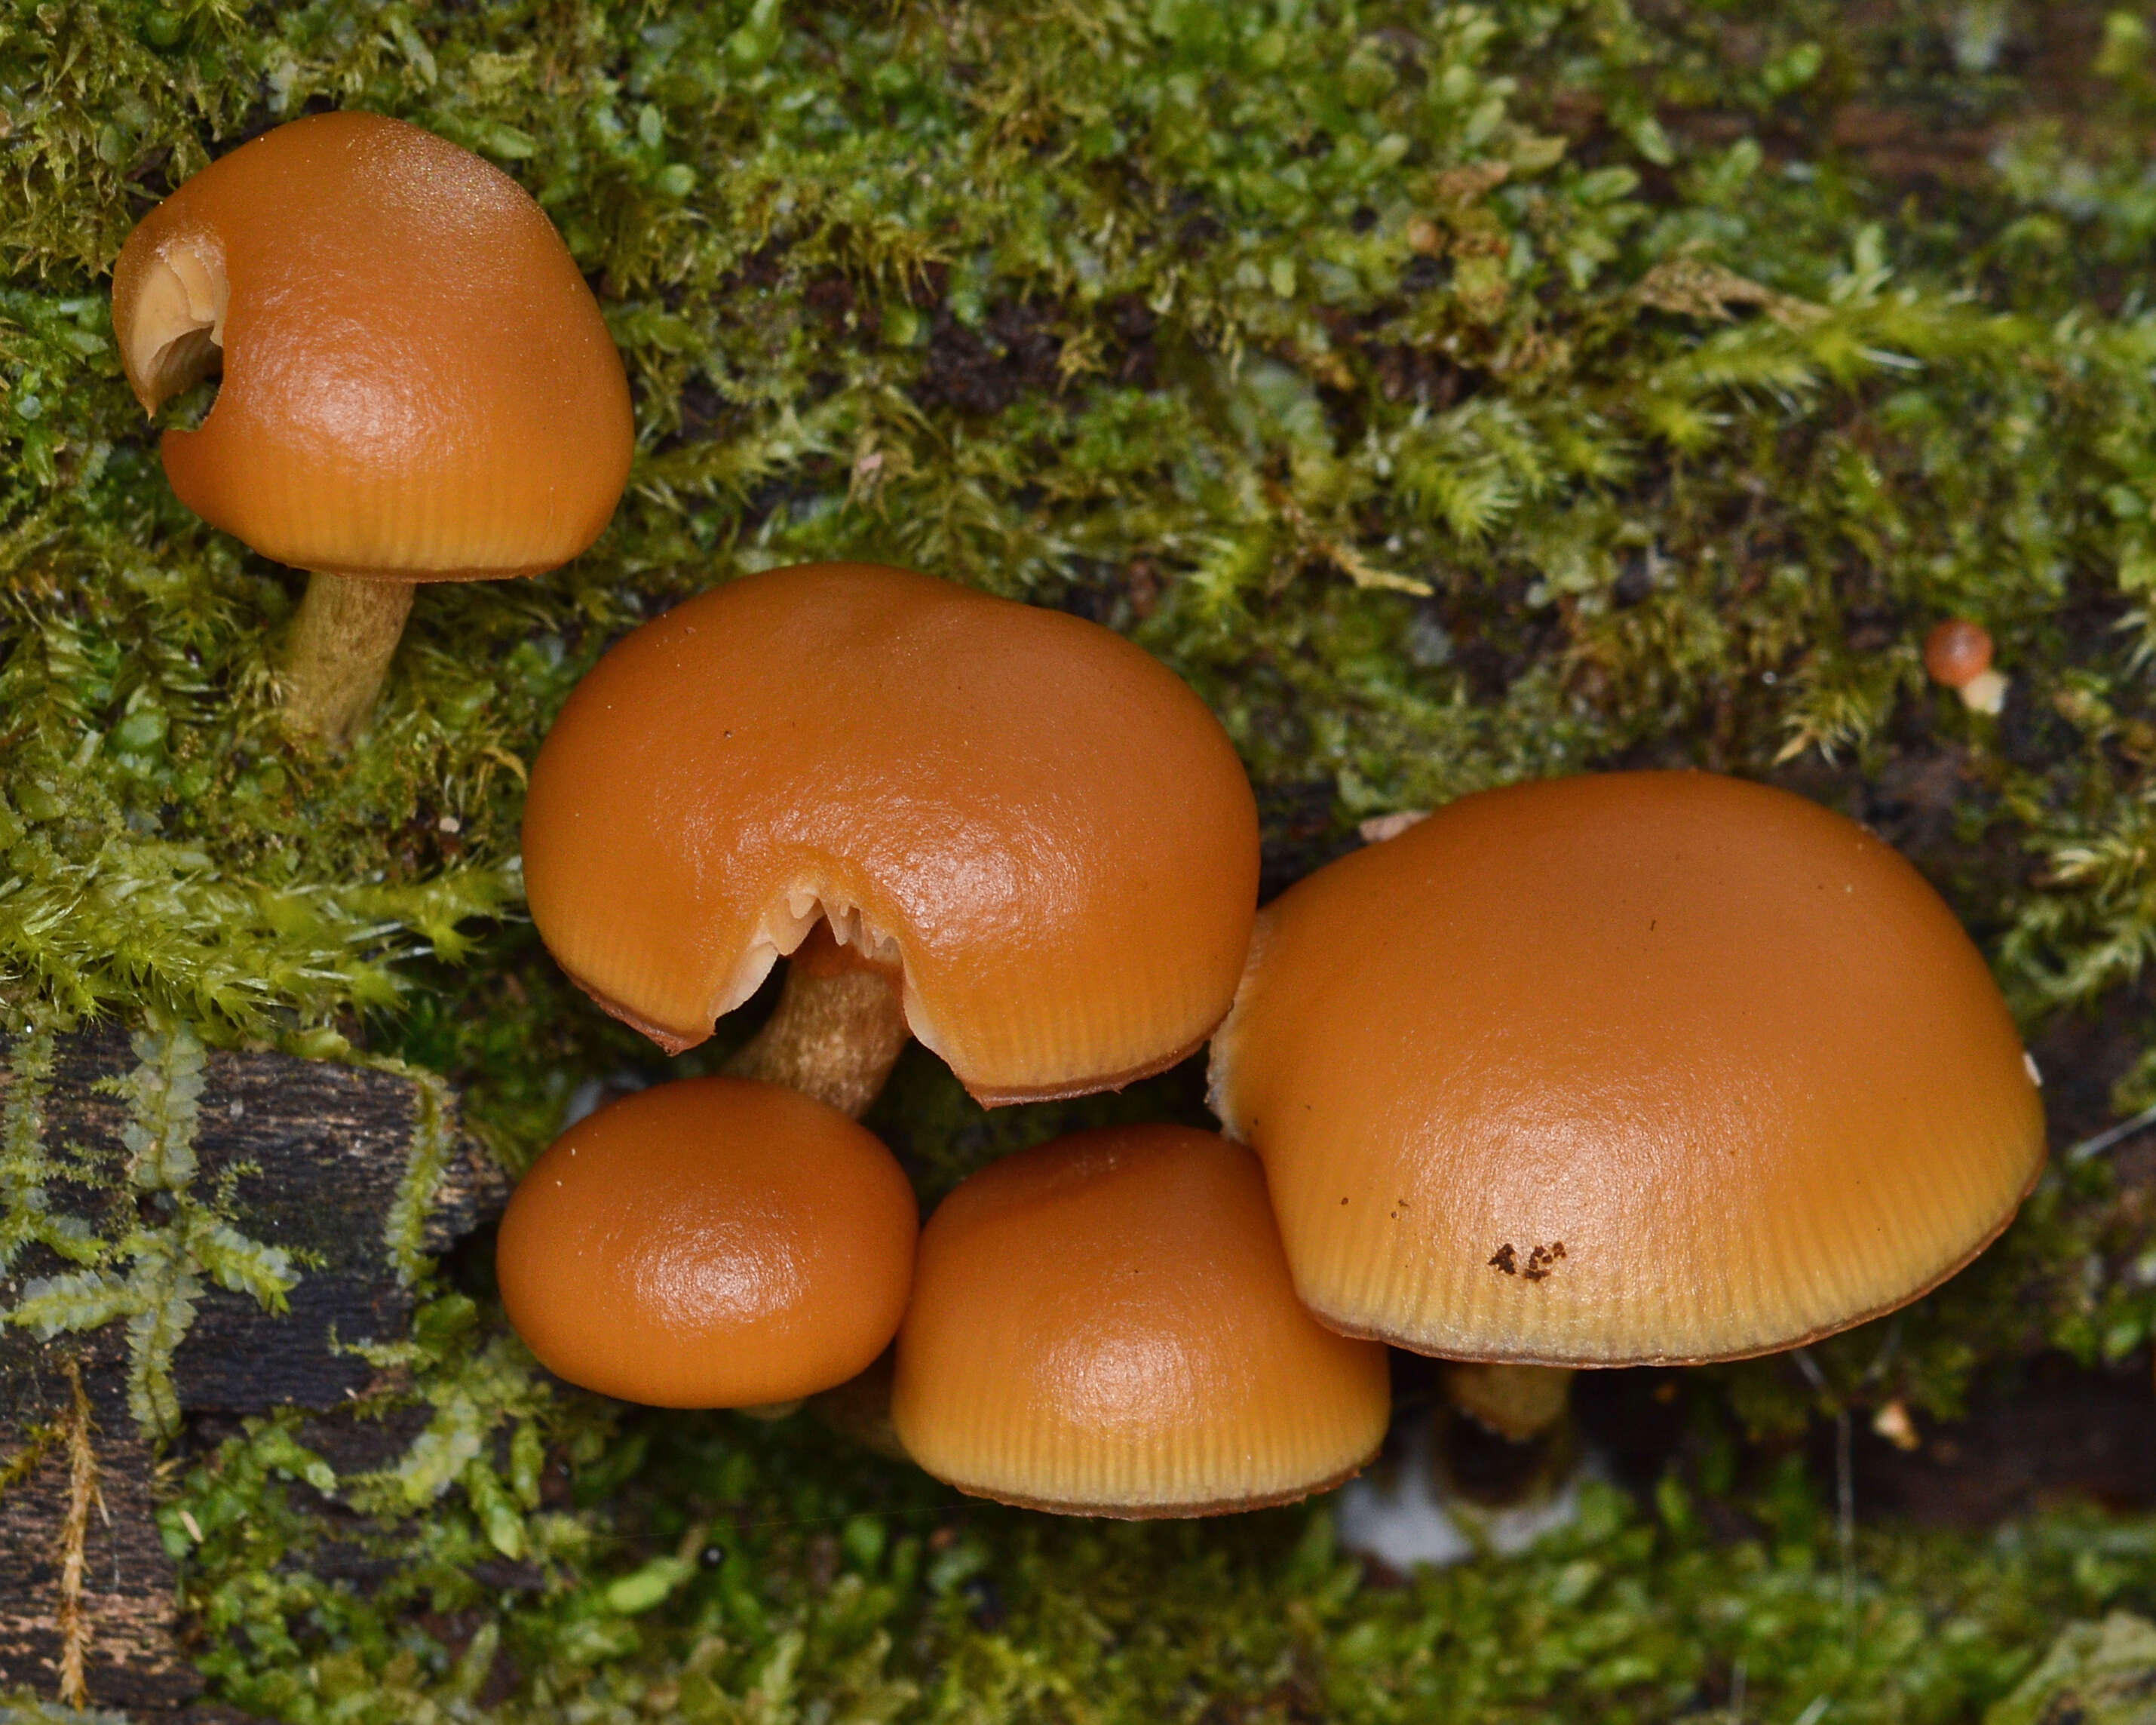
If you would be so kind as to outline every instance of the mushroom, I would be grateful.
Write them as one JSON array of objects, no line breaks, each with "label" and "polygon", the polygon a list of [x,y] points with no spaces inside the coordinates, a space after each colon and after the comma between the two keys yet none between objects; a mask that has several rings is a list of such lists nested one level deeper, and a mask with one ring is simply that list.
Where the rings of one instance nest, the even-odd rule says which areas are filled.
[{"label": "mushroom", "polygon": [[896,1332],[911,1282],[917,1228],[917,1202],[901,1169],[878,1139],[834,1108],[779,1087],[722,1076],[672,1081],[620,1099],[570,1127],[543,1153],[519,1185],[501,1224],[496,1260],[501,1287],[511,1322],[545,1366],[569,1382],[624,1399],[668,1407],[758,1407],[788,1403],[844,1382],[872,1363]]},{"label": "mushroom", "polygon": [[791,970],[778,1014],[748,1067],[852,1109],[875,1095],[909,1029],[988,1105],[1111,1088],[1168,1066],[1199,1047],[1231,1002],[1255,910],[1258,861],[1255,802],[1234,748],[1203,703],[1165,667],[1108,629],[898,568],[831,563],[754,574],[689,601],[621,640],[572,694],[533,768],[522,839],[526,886],[536,925],[563,969],[601,1004],[673,1053],[699,1043],[822,922],[829,942]]},{"label": "mushroom", "polygon": [[1937,624],[1926,637],[1922,655],[1925,669],[1934,681],[1953,691],[1971,711],[1994,716],[2002,710],[2009,680],[1992,667],[1994,642],[1987,629],[1966,619],[1951,619]]},{"label": "mushroom", "polygon": [[[1289,890],[1262,915],[1236,1006],[1213,1043],[1211,1097],[1228,1133],[1260,1154],[1300,1296],[1332,1327],[1456,1361],[1554,1368],[1718,1361],[1790,1348],[1893,1309],[1954,1274],[2005,1227],[2045,1159],[2043,1112],[2016,1029],[1980,955],[1919,874],[1875,835],[1791,793],[1701,773],[1621,773],[1535,783],[1464,798],[1390,840],[1341,859]],[[1546,1427],[1562,1401],[1536,1376],[1502,1369],[1460,1374],[1465,1399],[1490,1425],[1518,1437]]]},{"label": "mushroom", "polygon": [[923,1230],[915,1289],[898,1340],[891,1415],[903,1447],[930,1474],[965,1491],[1031,1508],[1131,1519],[1228,1512],[1295,1500],[1348,1479],[1376,1453],[1387,1425],[1390,1393],[1385,1351],[1322,1328],[1296,1300],[1257,1163],[1247,1151],[1192,1129],[1150,1124],[1083,1132],[1003,1159],[968,1178],[943,1201]]},{"label": "mushroom", "polygon": [[173,490],[194,512],[276,561],[314,572],[282,652],[284,718],[294,732],[341,744],[363,723],[388,670],[418,581],[508,578],[550,569],[581,552],[608,524],[627,476],[634,434],[623,367],[591,293],[547,216],[511,179],[470,152],[404,122],[357,111],[312,116],[279,127],[218,160],[149,213],[131,235],[114,269],[114,325],[128,380],[146,413],[223,363],[218,398],[199,430],[167,429],[160,449]]}]

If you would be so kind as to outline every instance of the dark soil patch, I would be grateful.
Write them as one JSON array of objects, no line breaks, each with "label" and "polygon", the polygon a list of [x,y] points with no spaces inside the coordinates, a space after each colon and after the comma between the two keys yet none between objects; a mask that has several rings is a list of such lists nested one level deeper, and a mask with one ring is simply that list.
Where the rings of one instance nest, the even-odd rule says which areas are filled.
[{"label": "dark soil patch", "polygon": [[[2122,1514],[2156,1507],[2156,1390],[2146,1353],[2116,1368],[2090,1370],[2059,1354],[2046,1354],[2011,1367],[1989,1382],[1966,1420],[1938,1423],[1912,1414],[1918,1446],[1904,1450],[1874,1430],[1867,1410],[1856,1410],[1851,1447],[1855,1503],[1860,1523],[1891,1520],[1974,1530],[2078,1501]],[[1680,1372],[1645,1368],[1580,1373],[1573,1406],[1582,1437],[1626,1489],[1643,1495],[1687,1452],[1687,1419]],[[1837,1497],[1836,1434],[1831,1421],[1821,1421],[1810,1432],[1804,1450],[1822,1503]]]},{"label": "dark soil patch", "polygon": [[929,409],[947,405],[965,413],[983,416],[1001,413],[1025,393],[1052,393],[1060,384],[1060,340],[1048,330],[1045,319],[1030,307],[1008,303],[993,309],[978,330],[967,328],[946,309],[938,312],[933,323],[924,367],[913,391],[916,399]]},{"label": "dark soil patch", "polygon": [[[2056,1354],[2030,1361],[1991,1392],[1966,1420],[1935,1425],[1919,1420],[1919,1447],[1903,1451],[1864,1425],[1855,1433],[1852,1457],[1859,1517],[1892,1517],[1929,1525],[1978,1528],[2073,1501],[2090,1501],[2112,1512],[2143,1512],[2156,1505],[2156,1395],[2146,1354],[2118,1371],[2088,1371]],[[1814,1462],[1832,1471],[1831,1430],[1814,1438]]]}]

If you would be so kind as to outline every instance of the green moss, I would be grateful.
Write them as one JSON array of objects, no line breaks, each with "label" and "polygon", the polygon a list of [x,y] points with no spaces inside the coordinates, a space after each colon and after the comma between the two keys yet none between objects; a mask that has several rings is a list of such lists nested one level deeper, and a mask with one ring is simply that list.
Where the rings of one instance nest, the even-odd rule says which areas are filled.
[{"label": "green moss", "polygon": [[2011,1696],[1986,1713],[1986,1725],[2038,1725],[2039,1721],[2070,1714],[2102,1725],[2112,1720],[2129,1721],[2137,1712],[2145,1712],[2149,1692],[2156,1685],[2156,1625],[2125,1612],[2114,1612],[2101,1622],[2076,1625],[2062,1634],[2041,1663]]},{"label": "green moss", "polygon": [[[1702,1540],[1693,1500],[1673,1483],[1648,1518],[1607,1488],[1590,1488],[1580,1526],[1522,1558],[1481,1561],[1394,1589],[1372,1589],[1334,1553],[1325,1515],[1276,1512],[1225,1523],[1138,1526],[1059,1521],[968,1505],[808,1431],[757,1432],[726,1418],[640,1422],[633,1485],[602,1465],[588,1484],[609,1506],[603,1533],[557,1551],[578,1563],[577,1583],[517,1599],[490,1590],[452,1561],[391,1583],[372,1600],[309,1577],[311,1461],[280,1425],[227,1448],[186,1486],[211,1559],[229,1579],[205,1596],[212,1626],[234,1637],[210,1659],[236,1699],[275,1714],[397,1719],[475,1692],[495,1657],[515,1661],[525,1697],[502,1717],[546,1718],[572,1699],[593,1719],[1164,1717],[1447,1719],[1665,1717],[1742,1679],[1764,1717],[1790,1717],[1823,1695],[1858,1719],[1966,1717],[2027,1674],[2052,1623],[2130,1591],[2152,1553],[2151,1531],[2079,1518],[1976,1541],[1898,1534],[1865,1538],[1853,1586],[1842,1575],[1833,1527],[1799,1468],[1786,1468],[1738,1500],[1759,1532],[1730,1544]],[[439,1556],[481,1569],[488,1550],[480,1512],[453,1505],[439,1536]]]},{"label": "green moss", "polygon": [[[511,1168],[543,1144],[580,1083],[662,1064],[567,988],[517,917],[521,784],[550,715],[609,639],[679,597],[743,571],[819,556],[906,560],[1125,629],[1193,681],[1227,722],[1257,783],[1279,880],[1348,844],[1354,820],[1532,774],[1661,762],[1773,776],[1883,826],[1977,932],[2032,1038],[2094,1015],[2116,1033],[2119,1106],[2156,1100],[2142,968],[2156,938],[2149,590],[2156,585],[2156,325],[2147,257],[2156,67],[2138,13],[2020,4],[1507,4],[1085,0],[929,8],[723,4],[7,3],[0,13],[0,1009],[18,1040],[0,1147],[0,1266],[34,1245],[71,1260],[68,1296],[135,1314],[146,1418],[189,1279],[226,1269],[267,1299],[291,1273],[235,1248],[182,1170],[186,1050],[247,1040],[441,1074]],[[2156,1327],[2147,1196],[2098,1160],[2054,1170],[1999,1248],[1918,1307],[1813,1349],[1816,1387],[1784,1359],[1696,1374],[1694,1459],[1648,1520],[1605,1497],[1566,1543],[1389,1591],[1358,1586],[1314,1511],[1188,1528],[1108,1529],[968,1507],[808,1428],[630,1414],[546,1388],[502,1326],[480,1271],[445,1278],[418,1258],[416,1204],[400,1204],[384,1247],[429,1302],[354,1420],[402,1420],[416,1435],[379,1473],[342,1479],[280,1419],[189,1465],[164,1522],[217,1693],[290,1718],[577,1717],[1651,1717],[1729,1699],[1771,1717],[1959,1718],[2008,1692],[2066,1620],[2156,1591],[2145,1526],[2056,1516],[1980,1538],[1866,1531],[1849,1609],[1830,1520],[1750,1440],[1892,1398],[1951,1412],[1991,1362],[2045,1343],[2123,1360]],[[201,526],[172,499],[113,354],[103,272],[144,203],[248,131],[326,104],[403,114],[501,162],[541,198],[595,283],[638,389],[639,458],[615,526],[577,566],[537,580],[423,593],[375,727],[342,761],[292,752],[269,716],[270,655],[299,583]],[[135,1168],[95,1170],[110,1212],[61,1214],[37,1106],[53,1029],[100,1012],[143,1028]],[[931,1196],[1004,1149],[1117,1111],[1202,1118],[1188,1070],[1102,1104],[983,1115],[916,1055],[875,1117]],[[2014,687],[1996,722],[1923,685],[1917,644],[1948,614],[1985,624]],[[175,1215],[131,1233],[121,1213],[146,1178]]]}]

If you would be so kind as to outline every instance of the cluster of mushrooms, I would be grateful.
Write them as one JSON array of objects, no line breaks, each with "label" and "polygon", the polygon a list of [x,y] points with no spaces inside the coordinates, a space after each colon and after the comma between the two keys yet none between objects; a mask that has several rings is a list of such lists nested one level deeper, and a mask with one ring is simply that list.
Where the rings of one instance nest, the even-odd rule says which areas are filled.
[{"label": "cluster of mushrooms", "polygon": [[[2036,1076],[1980,955],[1914,869],[1870,833],[1792,794],[1703,773],[1597,774],[1471,795],[1309,876],[1260,912],[1255,803],[1234,747],[1199,699],[1146,653],[1101,627],[892,567],[823,564],[754,574],[689,601],[621,640],[572,695],[532,768],[522,854],[533,919],[563,970],[609,1012],[678,1054],[789,961],[777,1010],[724,1072],[639,1091],[575,1124],[533,1165],[504,1219],[497,1265],[508,1314],[540,1359],[565,1379],[636,1402],[771,1410],[815,1396],[960,1490],[1043,1509],[1122,1517],[1199,1515],[1283,1502],[1343,1481],[1377,1452],[1390,1414],[1386,1343],[1445,1358],[1455,1402],[1503,1436],[1527,1441],[1561,1420],[1574,1368],[1724,1360],[1792,1347],[1893,1308],[1956,1272],[2010,1220],[2045,1154]],[[166,434],[166,464],[182,498],[268,554],[316,572],[280,667],[292,729],[331,747],[364,724],[417,580],[523,574],[573,557],[604,526],[628,471],[629,398],[595,304],[545,217],[506,177],[425,132],[367,115],[331,115],[280,128],[205,170],[143,223],[116,270],[116,323],[136,392],[151,408],[222,357],[226,382],[200,431]],[[999,1161],[964,1181],[922,1225],[905,1173],[859,1121],[911,1037],[988,1106],[1112,1090],[1210,1047],[1210,1099],[1222,1135],[1160,1124],[1080,1132]]]}]

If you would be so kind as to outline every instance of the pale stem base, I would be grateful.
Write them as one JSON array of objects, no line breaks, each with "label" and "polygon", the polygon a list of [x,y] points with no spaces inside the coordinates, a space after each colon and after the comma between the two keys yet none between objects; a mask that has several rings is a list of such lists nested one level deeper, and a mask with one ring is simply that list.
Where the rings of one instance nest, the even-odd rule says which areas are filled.
[{"label": "pale stem base", "polygon": [[1452,1422],[1443,1412],[1404,1414],[1383,1459],[1343,1488],[1334,1500],[1338,1538],[1342,1548],[1379,1561],[1404,1577],[1419,1565],[1447,1565],[1490,1553],[1511,1554],[1525,1550],[1547,1533],[1578,1519],[1581,1481],[1601,1476],[1592,1455],[1576,1470],[1568,1466],[1541,1471],[1502,1502],[1486,1502],[1464,1494],[1455,1482],[1446,1454]]},{"label": "pale stem base", "polygon": [[772,1019],[722,1069],[727,1076],[775,1084],[805,1094],[859,1119],[879,1095],[908,1037],[896,973],[837,945],[826,923],[819,922],[789,963],[780,1003]]},{"label": "pale stem base", "polygon": [[314,572],[286,639],[280,666],[285,726],[295,735],[342,748],[357,734],[372,710],[403,630],[414,595],[413,583]]},{"label": "pale stem base", "polygon": [[2002,711],[2010,681],[1996,670],[1988,668],[1958,687],[1956,691],[1963,703],[1972,711],[1991,716],[1997,716]]}]

